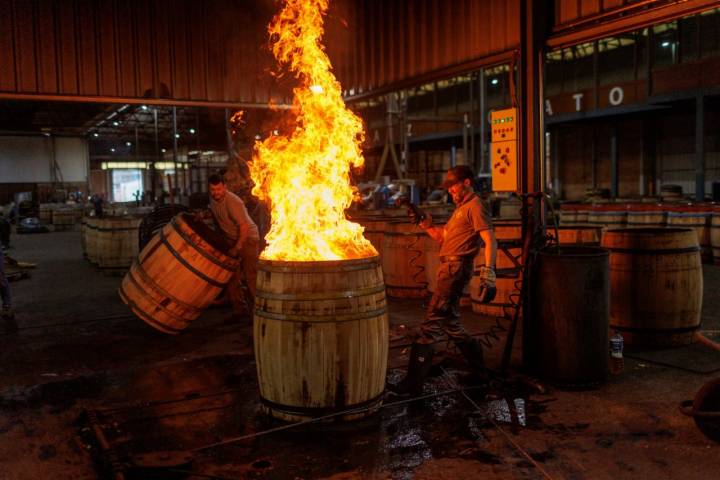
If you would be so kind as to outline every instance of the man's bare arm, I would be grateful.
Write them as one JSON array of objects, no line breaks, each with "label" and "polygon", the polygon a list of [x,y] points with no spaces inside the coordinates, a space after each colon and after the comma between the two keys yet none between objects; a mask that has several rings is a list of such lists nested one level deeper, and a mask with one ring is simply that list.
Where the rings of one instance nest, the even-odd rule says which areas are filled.
[{"label": "man's bare arm", "polygon": [[480,231],[480,236],[485,245],[484,253],[485,255],[485,265],[495,270],[496,262],[497,242],[493,229],[488,229]]}]

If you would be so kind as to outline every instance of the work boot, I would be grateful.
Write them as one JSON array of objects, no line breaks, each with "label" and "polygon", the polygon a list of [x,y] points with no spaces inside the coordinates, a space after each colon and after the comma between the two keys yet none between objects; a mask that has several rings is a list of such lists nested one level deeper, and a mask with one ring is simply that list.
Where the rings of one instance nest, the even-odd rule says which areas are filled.
[{"label": "work boot", "polygon": [[418,396],[422,394],[424,382],[432,365],[432,359],[434,352],[432,345],[427,344],[413,343],[411,349],[407,375],[403,380],[396,384],[388,384],[387,388],[389,391],[398,395],[409,395]]},{"label": "work boot", "polygon": [[474,376],[479,380],[483,382],[487,381],[488,377],[487,371],[485,367],[482,347],[476,339],[472,338],[469,338],[464,340],[456,341],[455,344],[467,361]]}]

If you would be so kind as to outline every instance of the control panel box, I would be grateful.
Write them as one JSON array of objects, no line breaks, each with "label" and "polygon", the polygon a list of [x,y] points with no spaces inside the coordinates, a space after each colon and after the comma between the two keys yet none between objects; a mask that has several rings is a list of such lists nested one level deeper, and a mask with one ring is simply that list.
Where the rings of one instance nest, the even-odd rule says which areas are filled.
[{"label": "control panel box", "polygon": [[491,112],[491,141],[492,190],[498,192],[518,192],[518,169],[517,112],[515,108]]}]

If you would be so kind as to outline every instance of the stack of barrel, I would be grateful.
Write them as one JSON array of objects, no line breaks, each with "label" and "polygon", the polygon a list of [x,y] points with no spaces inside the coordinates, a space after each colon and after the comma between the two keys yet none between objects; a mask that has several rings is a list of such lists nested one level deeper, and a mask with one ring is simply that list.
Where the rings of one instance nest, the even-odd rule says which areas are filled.
[{"label": "stack of barrel", "polygon": [[589,211],[587,223],[603,228],[602,245],[610,251],[610,328],[622,333],[628,345],[655,348],[661,348],[691,343],[700,324],[703,285],[702,262],[720,264],[720,206],[710,203],[685,203],[676,189],[670,186],[663,191],[662,201],[593,204],[562,204],[560,210],[560,220],[563,225],[577,225],[581,210]]},{"label": "stack of barrel", "polygon": [[[654,228],[677,227],[690,228],[695,231],[701,250],[702,262],[720,264],[720,206],[710,203],[665,202],[661,203],[652,198],[653,202],[607,203],[584,204],[580,203],[565,203],[560,206],[559,220],[561,226],[575,226],[588,225],[600,227],[605,231],[618,228]],[[674,198],[671,194],[668,198]]]}]

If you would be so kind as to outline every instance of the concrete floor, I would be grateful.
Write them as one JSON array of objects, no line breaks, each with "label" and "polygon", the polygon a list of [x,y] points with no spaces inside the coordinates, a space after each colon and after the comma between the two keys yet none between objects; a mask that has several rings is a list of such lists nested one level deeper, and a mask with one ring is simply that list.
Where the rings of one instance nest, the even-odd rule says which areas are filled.
[{"label": "concrete floor", "polygon": [[[226,308],[210,309],[180,336],[160,335],[132,316],[116,295],[120,277],[107,277],[81,259],[78,231],[14,236],[13,258],[39,264],[31,278],[13,283],[19,332],[0,335],[0,479],[77,479],[110,478],[101,464],[86,412],[99,410],[98,419],[120,462],[148,463],[141,453],[171,450],[183,451],[245,434],[255,437],[192,454],[192,463],[176,469],[217,478],[308,479],[451,479],[487,478],[520,479],[716,478],[720,467],[720,447],[703,436],[690,419],[678,413],[678,402],[693,396],[698,388],[716,375],[689,372],[695,367],[705,372],[720,368],[720,353],[696,347],[654,355],[655,362],[680,364],[685,370],[627,357],[625,371],[594,390],[568,391],[548,387],[541,393],[517,376],[487,394],[465,383],[466,394],[456,391],[464,366],[452,352],[438,356],[442,363],[425,389],[428,399],[389,405],[370,418],[350,424],[312,425],[265,433],[278,425],[259,414],[249,321],[225,322],[231,312]],[[391,301],[391,368],[403,365],[407,360],[401,327],[422,319],[421,301]],[[706,265],[703,327],[711,336],[720,330],[720,268]],[[493,322],[463,309],[463,320],[471,332],[485,332]],[[498,366],[502,340],[486,350],[489,366]],[[126,478],[172,478],[158,473],[130,469]],[[516,347],[513,365],[517,373],[520,350]],[[203,478],[178,472],[174,478]],[[391,378],[403,373],[393,368]]]}]

